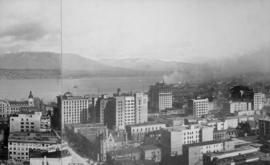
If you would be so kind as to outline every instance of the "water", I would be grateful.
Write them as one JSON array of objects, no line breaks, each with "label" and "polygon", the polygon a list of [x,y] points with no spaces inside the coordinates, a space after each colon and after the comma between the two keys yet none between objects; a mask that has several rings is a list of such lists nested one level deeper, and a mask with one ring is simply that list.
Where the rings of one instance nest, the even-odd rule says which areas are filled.
[{"label": "water", "polygon": [[147,91],[149,88],[149,86],[162,79],[162,77],[157,76],[149,77],[112,77],[114,78],[105,77],[99,78],[99,77],[80,79],[32,79],[10,80],[0,80],[0,99],[17,100],[25,100],[28,96],[30,90],[32,90],[34,96],[42,98],[45,102],[52,101],[56,101],[56,96],[65,92],[68,91],[72,92],[75,95],[84,95],[89,94],[87,95],[109,94],[115,92],[117,88],[121,88],[123,92],[124,91]]}]

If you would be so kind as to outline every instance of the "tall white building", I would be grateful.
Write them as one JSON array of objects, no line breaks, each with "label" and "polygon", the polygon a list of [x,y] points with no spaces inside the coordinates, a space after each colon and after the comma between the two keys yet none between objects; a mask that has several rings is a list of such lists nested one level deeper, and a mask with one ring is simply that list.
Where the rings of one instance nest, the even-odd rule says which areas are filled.
[{"label": "tall white building", "polygon": [[135,110],[136,115],[135,117],[136,123],[143,123],[148,121],[148,96],[146,94],[140,93],[136,93],[135,96],[135,104],[136,112]]},{"label": "tall white building", "polygon": [[61,112],[61,120],[62,128],[63,128],[65,124],[70,124],[83,123],[87,121],[88,117],[88,113],[90,101],[91,100],[87,97],[77,96],[73,96],[69,91],[62,96],[58,96],[57,99],[57,101],[58,107]]},{"label": "tall white building", "polygon": [[189,101],[189,106],[192,111],[192,114],[197,117],[200,117],[204,115],[208,114],[209,108],[209,102],[208,98],[204,99],[194,99]]},{"label": "tall white building", "polygon": [[10,119],[10,132],[46,132],[51,131],[51,122],[50,117],[46,116],[42,116],[42,112],[28,112],[30,113],[25,113],[19,114],[15,116],[11,116]]},{"label": "tall white building", "polygon": [[254,103],[254,110],[261,110],[263,108],[265,99],[265,97],[266,99],[265,94],[261,93],[254,93],[254,99],[253,97],[254,101],[253,99]]},{"label": "tall white building", "polygon": [[134,95],[126,95],[116,96],[109,98],[108,97],[108,102],[105,110],[104,119],[105,124],[110,128],[113,128],[119,130],[123,130],[128,125],[132,125],[147,122],[148,115],[147,99],[147,95],[142,93],[137,93]]}]

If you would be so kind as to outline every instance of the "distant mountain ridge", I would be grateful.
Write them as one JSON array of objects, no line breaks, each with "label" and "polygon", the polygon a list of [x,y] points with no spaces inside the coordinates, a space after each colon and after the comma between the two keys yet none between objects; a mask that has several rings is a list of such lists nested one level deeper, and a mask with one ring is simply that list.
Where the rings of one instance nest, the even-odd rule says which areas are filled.
[{"label": "distant mountain ridge", "polygon": [[61,69],[60,62],[60,58],[59,54],[50,52],[20,52],[16,53],[7,53],[0,55],[0,69],[23,69],[21,70],[34,69],[53,70],[59,70]]},{"label": "distant mountain ridge", "polygon": [[[27,77],[51,77],[60,77],[64,76],[74,78],[100,76],[145,76],[156,75],[161,76],[165,80],[172,83],[174,82],[194,80],[194,79],[207,80],[218,78],[235,76],[247,73],[251,75],[254,75],[262,73],[270,76],[270,51],[265,50],[247,54],[242,56],[229,59],[225,59],[217,61],[213,61],[207,64],[196,64],[173,61],[166,61],[158,60],[133,58],[127,59],[103,59],[98,61],[90,59],[74,54],[63,54],[61,57],[59,53],[49,52],[24,52],[0,54],[0,77],[8,78],[9,77],[13,78],[20,77],[20,78]],[[49,70],[48,75],[46,70]]]},{"label": "distant mountain ridge", "polygon": [[117,66],[121,65],[122,68],[124,68],[136,70],[155,71],[170,71],[191,69],[194,67],[199,66],[195,64],[181,62],[175,61],[167,61],[152,59],[128,58],[124,58],[126,59],[103,59],[99,61],[101,63],[110,66]]},{"label": "distant mountain ridge", "polygon": [[113,67],[109,67],[99,63],[99,62],[82,57],[78,55],[72,54],[63,54],[61,57],[59,53],[49,52],[19,52],[17,53],[12,53],[4,54],[0,55],[0,69],[14,69],[29,70],[33,69],[52,70],[73,71],[77,71],[81,70],[86,71],[109,70],[113,70]]}]

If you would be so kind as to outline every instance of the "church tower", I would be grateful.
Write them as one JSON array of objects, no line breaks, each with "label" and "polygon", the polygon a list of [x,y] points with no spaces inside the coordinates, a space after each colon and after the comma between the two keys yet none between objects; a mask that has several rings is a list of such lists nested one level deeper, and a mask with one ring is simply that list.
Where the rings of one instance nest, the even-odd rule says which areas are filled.
[{"label": "church tower", "polygon": [[31,90],[28,98],[28,104],[30,107],[34,107],[34,98],[32,92]]}]

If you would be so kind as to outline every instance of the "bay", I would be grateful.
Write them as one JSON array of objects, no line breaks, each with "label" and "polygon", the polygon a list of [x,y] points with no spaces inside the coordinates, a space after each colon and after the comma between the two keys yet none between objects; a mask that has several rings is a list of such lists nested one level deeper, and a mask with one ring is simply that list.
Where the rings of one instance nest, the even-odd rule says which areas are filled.
[{"label": "bay", "polygon": [[64,93],[68,91],[76,95],[90,95],[111,94],[116,92],[117,88],[121,88],[122,92],[136,91],[140,92],[142,91],[146,92],[150,88],[148,87],[163,78],[159,76],[147,76],[142,77],[98,77],[78,79],[13,79],[0,79],[0,99],[15,100],[23,100],[27,99],[30,90],[33,92],[34,96],[42,99],[46,102],[52,101],[56,101],[56,96]]}]

